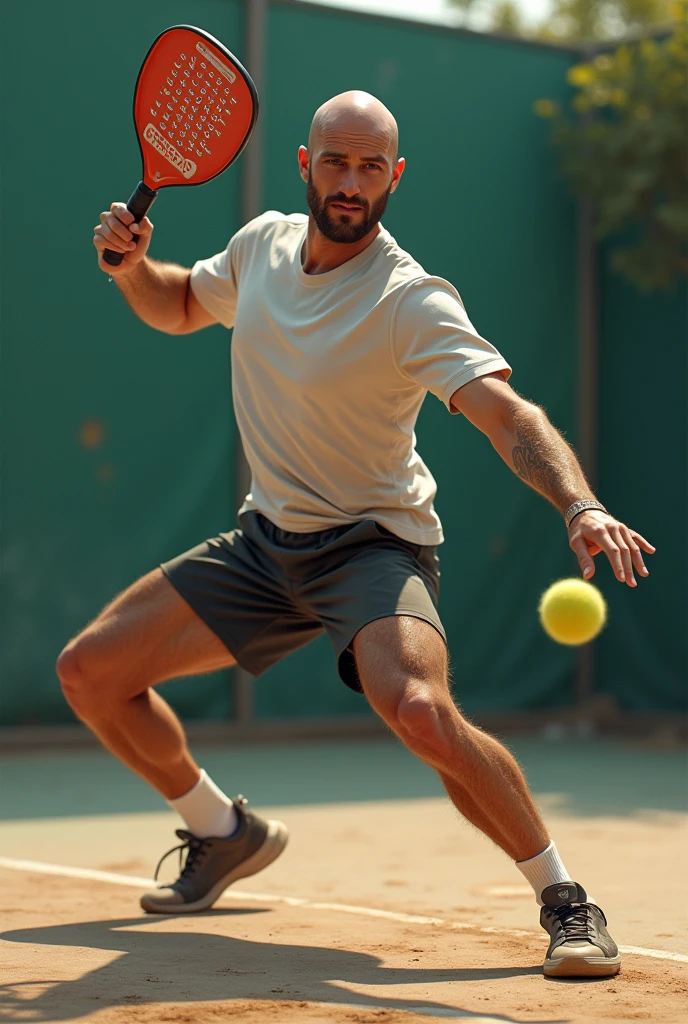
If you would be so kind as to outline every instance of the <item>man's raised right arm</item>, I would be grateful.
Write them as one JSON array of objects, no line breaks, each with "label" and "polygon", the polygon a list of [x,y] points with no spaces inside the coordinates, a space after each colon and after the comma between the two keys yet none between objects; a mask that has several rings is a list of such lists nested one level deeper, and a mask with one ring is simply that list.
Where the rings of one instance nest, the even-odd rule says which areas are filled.
[{"label": "man's raised right arm", "polygon": [[[134,218],[123,203],[113,203],[108,211],[100,214],[100,224],[95,227],[93,241],[98,253],[98,262],[101,269],[112,276],[134,313],[149,326],[169,334],[187,334],[216,323],[216,319],[198,302],[190,286],[191,270],[177,265],[152,260],[146,256],[154,226],[146,216],[139,224],[134,223]],[[111,266],[103,261],[103,252],[106,248],[124,253],[124,258],[120,266]]]}]

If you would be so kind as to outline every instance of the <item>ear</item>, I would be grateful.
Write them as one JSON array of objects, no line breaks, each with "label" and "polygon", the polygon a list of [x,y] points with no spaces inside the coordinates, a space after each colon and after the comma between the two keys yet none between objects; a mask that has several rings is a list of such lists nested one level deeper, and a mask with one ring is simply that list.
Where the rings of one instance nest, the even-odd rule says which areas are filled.
[{"label": "ear", "polygon": [[308,151],[305,146],[301,145],[298,151],[298,157],[299,173],[303,181],[307,182],[309,177],[309,167],[310,161]]},{"label": "ear", "polygon": [[399,158],[393,170],[392,181],[390,192],[394,192],[398,185],[401,177],[405,168],[405,158]]}]

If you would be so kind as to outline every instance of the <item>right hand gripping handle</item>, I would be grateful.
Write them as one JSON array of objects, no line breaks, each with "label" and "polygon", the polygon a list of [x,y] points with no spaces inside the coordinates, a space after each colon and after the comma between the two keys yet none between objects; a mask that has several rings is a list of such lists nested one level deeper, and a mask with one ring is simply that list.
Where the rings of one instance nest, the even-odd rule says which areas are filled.
[{"label": "right hand gripping handle", "polygon": [[[139,182],[137,187],[130,197],[127,203],[127,209],[133,214],[136,223],[140,223],[141,219],[145,216],[157,197],[157,191],[149,188],[143,182]],[[103,258],[104,262],[111,266],[116,266],[120,265],[124,258],[125,253],[108,249],[103,250]]]}]

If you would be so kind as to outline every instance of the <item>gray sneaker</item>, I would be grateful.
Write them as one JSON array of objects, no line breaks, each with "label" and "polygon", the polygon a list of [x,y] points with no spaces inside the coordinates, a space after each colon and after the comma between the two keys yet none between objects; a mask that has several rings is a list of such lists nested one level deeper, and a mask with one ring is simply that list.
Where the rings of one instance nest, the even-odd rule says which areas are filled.
[{"label": "gray sneaker", "polygon": [[544,974],[550,977],[569,977],[612,976],[619,972],[621,960],[617,946],[607,931],[605,915],[599,907],[589,902],[585,890],[576,882],[565,882],[547,886],[542,893],[541,925],[549,933],[551,940],[543,966]]},{"label": "gray sneaker", "polygon": [[[288,838],[287,828],[282,822],[275,820],[266,821],[247,809],[247,800],[241,795],[232,799],[240,821],[236,830],[229,838],[211,837],[202,839],[185,830],[175,830],[182,842],[163,856],[156,869],[155,880],[164,859],[176,850],[180,851],[180,877],[173,883],[144,894],[140,901],[142,908],[149,913],[191,913],[209,909],[229,885],[242,878],[253,875],[273,862],[285,848]],[[182,870],[181,859],[183,850],[187,851],[186,860]]]}]

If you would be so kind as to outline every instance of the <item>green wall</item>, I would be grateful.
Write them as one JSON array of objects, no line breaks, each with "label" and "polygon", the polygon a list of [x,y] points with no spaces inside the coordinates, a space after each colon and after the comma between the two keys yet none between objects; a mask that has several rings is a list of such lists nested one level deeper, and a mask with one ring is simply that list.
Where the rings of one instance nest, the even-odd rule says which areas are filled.
[{"label": "green wall", "polygon": [[[154,36],[170,23],[194,21],[244,57],[243,4],[238,0],[201,0],[190,10],[182,3],[117,4],[117,24],[127,25],[126,37],[112,29],[112,7],[81,0],[68,8],[32,3],[2,9],[6,80],[22,79],[23,101],[6,108],[2,165],[2,262],[0,606],[1,724],[70,721],[54,672],[57,652],[114,594],[163,560],[234,524],[235,425],[230,405],[229,337],[220,327],[181,339],[155,333],[136,320],[96,264],[90,238],[100,210],[127,196],[140,176],[131,116],[131,92],[140,62]],[[565,73],[573,54],[319,8],[273,2],[269,5],[267,82],[262,92],[265,176],[263,208],[306,210],[304,189],[296,170],[296,154],[317,105],[337,91],[357,87],[370,90],[391,106],[399,121],[407,172],[388,209],[384,226],[432,272],[448,277],[458,288],[474,323],[512,362],[516,390],[546,406],[553,421],[575,441],[576,308],[575,206],[558,177],[545,123],[531,113],[535,98],[565,96]],[[574,656],[542,635],[534,614],[539,594],[552,579],[577,572],[558,516],[512,475],[480,434],[429,396],[419,421],[419,446],[439,482],[438,506],[447,534],[442,557],[442,614],[449,634],[457,697],[472,712],[571,703]],[[647,302],[609,279],[602,290],[603,388],[617,395],[602,407],[602,498],[667,550],[641,594],[609,593],[613,620],[599,647],[600,681],[631,706],[675,706],[681,678],[680,605],[672,561],[684,540],[678,516],[667,526],[668,506],[685,515],[685,437],[671,437],[671,455],[654,456],[667,432],[663,419],[685,402],[685,378],[676,372],[663,384],[667,350],[673,366],[682,358],[679,338],[685,293]],[[153,256],[187,264],[220,250],[239,225],[240,165],[201,189],[164,191],[154,209]],[[367,712],[364,700],[338,683],[329,643],[324,638],[278,665],[255,685],[258,717],[290,717]],[[230,672],[168,685],[164,691],[187,719],[231,715]],[[60,90],[60,117],[40,119],[40,161],[31,111],[44,105],[46,81]],[[26,76],[20,62],[28,45],[42,76]],[[645,353],[661,344],[662,358],[650,363]]]},{"label": "green wall", "polygon": [[637,711],[657,709],[685,711],[688,692],[688,553],[686,526],[688,522],[688,282],[683,280],[670,289],[646,299],[609,270],[608,249],[601,253],[600,284],[600,451],[599,494],[608,508],[657,547],[657,554],[646,557],[651,576],[634,591],[618,585],[607,571],[600,580],[610,606],[610,622],[597,644],[597,688],[612,695],[622,708]]},{"label": "green wall", "polygon": [[[6,82],[21,81],[21,102],[5,104],[2,164],[2,348],[0,357],[2,489],[0,547],[0,673],[2,681],[0,723],[72,721],[55,676],[53,663],[62,646],[119,590],[166,558],[227,527],[230,516],[234,444],[227,336],[219,326],[199,336],[169,337],[148,329],[132,315],[96,263],[91,238],[99,213],[114,200],[125,200],[140,178],[140,160],[131,117],[131,96],[139,65],[153,38],[167,25],[189,20],[188,5],[179,1],[145,5],[121,0],[115,8],[88,0],[62,5],[30,2],[3,6],[3,70]],[[163,191],[152,213],[156,228],[152,255],[187,263],[220,249],[239,224],[239,167],[201,189]],[[184,715],[204,717],[229,714],[229,675],[173,684],[168,690]],[[222,0],[195,0],[193,17],[210,31],[229,40],[243,37],[240,5]],[[86,449],[79,439],[85,420],[102,424],[102,444]],[[46,89],[56,89],[60,102],[54,114],[46,113]],[[26,51],[38,73],[27,74]]]}]

